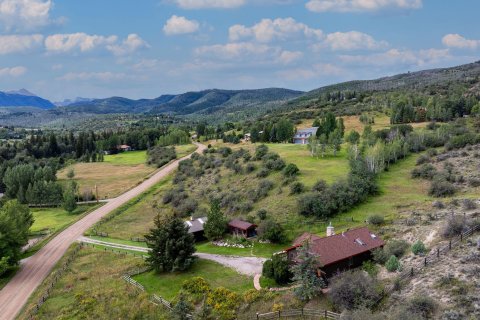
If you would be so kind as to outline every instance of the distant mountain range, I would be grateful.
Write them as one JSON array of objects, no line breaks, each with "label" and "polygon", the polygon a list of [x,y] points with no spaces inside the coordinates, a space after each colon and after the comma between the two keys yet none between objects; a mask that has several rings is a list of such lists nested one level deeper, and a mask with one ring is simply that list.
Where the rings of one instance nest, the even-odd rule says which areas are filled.
[{"label": "distant mountain range", "polygon": [[70,104],[61,109],[72,112],[81,112],[105,114],[112,113],[147,113],[154,114],[167,113],[179,115],[198,114],[209,114],[220,111],[228,110],[237,111],[240,109],[247,109],[262,104],[286,101],[301,96],[304,92],[285,89],[273,88],[268,89],[246,90],[224,90],[214,89],[197,92],[189,92],[177,95],[163,95],[154,99],[145,99],[135,100],[119,97],[113,97],[105,99],[97,99],[90,101],[82,101]]},{"label": "distant mountain range", "polygon": [[[241,113],[245,116],[252,117],[288,105],[288,109],[307,106],[315,102],[322,94],[327,92],[347,90],[356,91],[380,91],[403,90],[415,91],[434,86],[450,86],[456,83],[469,81],[476,84],[480,81],[480,61],[451,68],[434,69],[407,73],[371,80],[351,81],[323,87],[307,92],[278,88],[273,88],[250,90],[227,90],[213,89],[174,95],[163,95],[157,98],[136,100],[120,97],[114,97],[103,99],[78,98],[56,103],[56,107],[51,101],[43,99],[24,89],[7,92],[0,92],[0,107],[29,107],[40,108],[58,114],[112,114],[116,113],[145,114],[159,114],[166,113],[176,115],[212,115],[220,117]],[[475,85],[475,91],[480,94],[480,86]]]},{"label": "distant mountain range", "polygon": [[0,90],[0,107],[34,107],[46,110],[54,108],[55,106],[54,104],[47,100],[39,97],[25,89],[21,89],[17,91],[1,92]]}]

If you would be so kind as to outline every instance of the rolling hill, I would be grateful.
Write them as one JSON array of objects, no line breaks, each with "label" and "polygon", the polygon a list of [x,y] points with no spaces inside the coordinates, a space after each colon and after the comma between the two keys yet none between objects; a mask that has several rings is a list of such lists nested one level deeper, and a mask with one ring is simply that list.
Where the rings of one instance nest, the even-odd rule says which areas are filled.
[{"label": "rolling hill", "polygon": [[54,104],[47,100],[39,97],[24,89],[22,89],[17,91],[3,92],[0,91],[0,107],[34,107],[47,110],[47,109],[51,109],[55,107]]},{"label": "rolling hill", "polygon": [[197,92],[189,92],[178,95],[163,95],[154,99],[145,99],[135,100],[119,97],[113,97],[105,99],[98,99],[91,101],[74,103],[62,108],[71,112],[84,112],[101,114],[118,113],[145,113],[154,114],[167,113],[179,115],[200,114],[209,114],[225,110],[237,111],[241,109],[246,109],[259,106],[260,104],[273,103],[280,103],[301,96],[304,92],[285,89],[271,88],[266,89],[250,90],[224,90],[214,89]]}]

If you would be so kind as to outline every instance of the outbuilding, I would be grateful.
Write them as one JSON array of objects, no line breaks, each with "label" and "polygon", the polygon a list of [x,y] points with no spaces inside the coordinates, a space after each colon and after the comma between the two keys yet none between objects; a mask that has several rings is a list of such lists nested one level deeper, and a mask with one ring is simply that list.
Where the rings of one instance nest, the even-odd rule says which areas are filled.
[{"label": "outbuilding", "polygon": [[195,241],[200,241],[205,240],[204,231],[204,226],[208,219],[207,217],[203,217],[201,218],[193,219],[193,218],[188,221],[185,221],[185,225],[189,228],[189,233],[194,235],[195,239]]},{"label": "outbuilding", "polygon": [[230,231],[233,235],[242,236],[246,238],[248,238],[256,236],[256,230],[257,226],[254,224],[244,221],[236,219],[234,220],[233,220],[228,223],[228,227]]}]

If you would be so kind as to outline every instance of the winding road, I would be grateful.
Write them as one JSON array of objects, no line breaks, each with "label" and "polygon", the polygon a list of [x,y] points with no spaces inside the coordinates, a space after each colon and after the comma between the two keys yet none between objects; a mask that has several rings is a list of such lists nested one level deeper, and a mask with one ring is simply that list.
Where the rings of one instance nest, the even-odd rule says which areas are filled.
[{"label": "winding road", "polygon": [[[78,221],[56,236],[34,255],[22,262],[20,270],[16,274],[0,292],[0,320],[10,320],[15,318],[34,291],[50,273],[52,269],[65,253],[71,244],[75,242],[86,231],[103,217],[132,199],[146,191],[171,173],[177,168],[180,161],[189,158],[191,154],[165,166],[149,178],[136,187],[113,199],[100,208]],[[201,152],[206,148],[203,144],[194,143],[198,146],[196,152]]]}]

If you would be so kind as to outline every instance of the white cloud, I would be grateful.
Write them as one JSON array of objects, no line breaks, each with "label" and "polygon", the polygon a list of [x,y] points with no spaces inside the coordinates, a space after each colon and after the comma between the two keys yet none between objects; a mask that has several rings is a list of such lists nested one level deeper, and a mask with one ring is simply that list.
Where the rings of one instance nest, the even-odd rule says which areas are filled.
[{"label": "white cloud", "polygon": [[193,9],[216,8],[220,8],[225,9],[236,8],[242,6],[246,3],[246,0],[173,0],[180,8],[187,9]]},{"label": "white cloud", "polygon": [[18,77],[23,75],[27,72],[27,68],[26,68],[22,66],[15,66],[17,67],[7,68],[0,68],[0,77]]},{"label": "white cloud", "polygon": [[136,34],[131,34],[120,44],[107,45],[107,49],[117,56],[119,56],[131,54],[142,48],[148,48],[151,46],[139,36]]},{"label": "white cloud", "polygon": [[117,36],[108,36],[108,37],[96,35],[90,35],[83,33],[76,33],[72,34],[57,34],[48,36],[45,40],[45,46],[47,51],[51,52],[55,52],[62,53],[80,50],[82,52],[86,52],[91,51],[99,47],[108,45],[112,45],[116,43],[118,39]]},{"label": "white cloud", "polygon": [[199,23],[194,20],[189,20],[184,17],[173,15],[166,23],[163,28],[165,35],[173,35],[193,33],[199,30]]},{"label": "white cloud", "polygon": [[286,70],[281,71],[277,73],[279,76],[288,80],[296,81],[297,80],[307,80],[315,78],[319,78],[327,76],[335,76],[333,77],[345,76],[346,72],[345,70],[335,65],[328,63],[318,63],[313,65],[308,68],[298,68]]},{"label": "white cloud", "polygon": [[50,23],[49,13],[53,6],[53,0],[0,0],[0,23],[4,25],[5,29],[9,30],[16,29],[32,29],[38,27],[44,26]]},{"label": "white cloud", "polygon": [[223,45],[221,44],[207,46],[203,46],[195,49],[195,54],[198,56],[215,57],[223,59],[234,59],[243,58],[251,56],[258,58],[261,56],[278,52],[278,49],[273,48],[267,45],[248,42],[240,42],[238,43],[228,43]]},{"label": "white cloud", "polygon": [[115,55],[120,56],[131,54],[140,49],[149,47],[149,44],[136,34],[130,34],[127,38],[120,42],[116,35],[107,36],[95,35],[90,35],[83,33],[75,33],[73,34],[57,34],[48,36],[45,40],[45,49],[50,53],[61,53],[80,52],[84,53],[100,49],[106,50],[111,52]]},{"label": "white cloud", "polygon": [[480,46],[480,40],[473,40],[467,39],[464,37],[458,34],[447,34],[442,38],[442,42],[445,46],[453,48],[470,49],[475,49]]},{"label": "white cloud", "polygon": [[90,80],[97,80],[107,82],[114,80],[122,80],[127,78],[128,76],[123,73],[101,72],[82,72],[78,73],[70,72],[56,79],[59,79],[57,80],[74,81],[79,80],[83,81]]},{"label": "white cloud", "polygon": [[292,51],[284,50],[286,51],[282,51],[277,59],[277,62],[287,65],[299,60],[300,59],[303,57],[303,53],[299,51]]},{"label": "white cloud", "polygon": [[322,44],[316,46],[316,49],[319,49],[319,46],[325,46],[330,48],[333,50],[357,50],[361,49],[374,50],[384,48],[388,46],[388,43],[384,41],[377,41],[371,36],[362,32],[354,31],[349,32],[337,32],[328,34]]},{"label": "white cloud", "polygon": [[384,9],[399,9],[403,10],[420,9],[422,6],[422,0],[311,0],[306,3],[306,8],[313,12],[327,12],[331,11],[336,12],[372,12]]},{"label": "white cloud", "polygon": [[232,41],[239,41],[246,38],[253,38],[258,41],[267,43],[276,40],[283,40],[303,38],[314,38],[319,39],[323,37],[323,32],[319,29],[310,28],[310,27],[291,18],[279,18],[274,20],[268,19],[263,19],[258,23],[251,27],[247,27],[244,25],[234,25],[229,28],[229,39]]},{"label": "white cloud", "polygon": [[35,34],[33,35],[0,35],[0,55],[14,53],[24,52],[41,45],[43,40],[43,36],[39,34]]},{"label": "white cloud", "polygon": [[408,50],[391,49],[385,52],[369,55],[344,55],[340,56],[340,60],[348,64],[377,66],[377,67],[405,65],[406,66],[423,66],[450,59],[451,57],[450,53],[448,49],[428,49],[416,51]]}]

